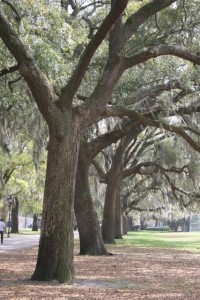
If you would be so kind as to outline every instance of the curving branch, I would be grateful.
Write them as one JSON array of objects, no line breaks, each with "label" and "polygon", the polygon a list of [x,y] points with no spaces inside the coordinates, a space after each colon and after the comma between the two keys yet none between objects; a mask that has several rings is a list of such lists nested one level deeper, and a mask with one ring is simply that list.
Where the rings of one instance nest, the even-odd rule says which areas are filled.
[{"label": "curving branch", "polygon": [[8,83],[9,88],[12,94],[13,91],[12,84],[13,84],[21,80],[22,78],[22,76],[21,76],[17,78],[8,82]]},{"label": "curving branch", "polygon": [[16,21],[19,22],[21,21],[21,17],[19,13],[16,8],[15,8],[13,4],[12,4],[7,0],[2,0],[2,2],[6,4],[11,8],[14,13],[16,17]]},{"label": "curving branch", "polygon": [[[178,199],[178,197],[176,193],[178,192],[183,195],[186,196],[191,199],[191,198],[195,200],[196,199],[200,199],[200,193],[192,191],[193,192],[190,192],[186,191],[179,187],[174,184],[171,179],[169,175],[165,173],[162,174],[166,177],[166,178],[171,188],[171,190],[175,198]],[[189,204],[193,202],[191,200],[190,203],[184,204],[182,205],[185,207],[189,206]]]},{"label": "curving branch", "polygon": [[103,170],[96,160],[92,160],[92,163],[96,170],[98,174],[98,175],[102,182],[106,182],[107,176],[107,175]]},{"label": "curving branch", "polygon": [[124,26],[123,33],[123,39],[122,41],[124,45],[126,42],[139,27],[140,26],[148,19],[152,16],[153,16],[160,11],[169,6],[173,3],[177,1],[178,0],[153,0],[149,3],[146,3],[148,4],[142,6],[139,10],[129,17]]},{"label": "curving branch", "polygon": [[[128,116],[132,118],[132,119],[136,121],[136,120],[142,125],[147,126],[151,126],[157,128],[161,128],[166,130],[170,132],[173,132],[177,134],[182,137],[185,141],[189,143],[192,148],[198,152],[200,152],[200,145],[192,138],[188,135],[182,127],[178,126],[170,125],[165,122],[160,120],[156,120],[148,118],[146,116],[139,113],[133,110],[130,110],[123,107],[114,107],[110,108],[107,108],[107,112],[104,112],[104,116],[121,116],[119,117]],[[196,131],[192,129],[190,131],[194,132]]]},{"label": "curving branch", "polygon": [[119,128],[115,128],[111,131],[101,135],[94,139],[89,143],[90,155],[90,157],[94,158],[99,152],[105,148],[113,143],[116,143],[118,140],[126,135],[131,132],[140,132],[141,130],[139,126],[138,122],[128,122],[124,124]]},{"label": "curving branch", "polygon": [[89,13],[88,11],[87,16],[93,14],[91,13],[95,12],[96,7],[101,7],[103,5],[111,3],[108,1],[92,1],[91,4],[88,0],[88,3],[84,5],[79,5],[78,7],[77,2],[76,4],[74,0],[68,0],[68,5],[70,5],[73,11],[71,14],[73,16],[77,16],[79,12],[81,12],[92,6],[93,6],[93,8]]},{"label": "curving branch", "polygon": [[200,65],[200,56],[196,54],[194,54],[190,52],[185,48],[179,46],[163,44],[158,46],[152,47],[137,54],[131,57],[124,58],[124,69],[127,69],[139,64],[139,63],[143,63],[150,59],[155,58],[160,56],[169,55],[175,56],[189,61],[193,63],[193,64]]},{"label": "curving branch", "polygon": [[0,10],[0,37],[4,43],[16,60],[19,67],[19,73],[23,76],[29,87],[36,101],[40,111],[47,122],[50,125],[58,120],[60,116],[58,118],[59,109],[54,103],[57,98],[52,86],[46,77],[42,72],[37,66],[28,48],[20,38],[18,34],[14,31],[11,25],[4,14],[2,10]]},{"label": "curving branch", "polygon": [[[141,143],[142,146],[140,148],[137,152],[134,159],[133,160],[131,164],[131,167],[135,167],[139,161],[138,157],[141,157],[142,153],[149,147],[155,143],[159,142],[166,138],[166,136],[164,135],[160,135],[160,132],[159,134],[158,132],[158,137],[156,137],[157,134],[152,136],[152,133],[148,134],[153,138],[150,140],[148,140],[148,138],[144,140],[145,141]],[[133,152],[134,154],[135,153],[135,149],[134,148]],[[130,153],[130,157],[132,154],[132,153]]]},{"label": "curving branch", "polygon": [[149,88],[145,90],[132,93],[127,97],[121,100],[117,105],[131,105],[136,103],[147,97],[156,97],[159,95],[164,91],[166,91],[174,89],[180,89],[183,91],[187,90],[186,89],[185,85],[183,84],[178,80],[171,80],[166,83],[162,84]]},{"label": "curving branch", "polygon": [[142,175],[151,175],[158,172],[165,173],[177,173],[179,174],[185,171],[185,168],[186,170],[188,166],[186,165],[181,168],[178,168],[173,166],[170,168],[165,168],[158,164],[154,162],[145,162],[143,163],[139,163],[138,165],[131,168],[127,169],[122,172],[122,177],[124,178],[131,175],[135,173]]}]

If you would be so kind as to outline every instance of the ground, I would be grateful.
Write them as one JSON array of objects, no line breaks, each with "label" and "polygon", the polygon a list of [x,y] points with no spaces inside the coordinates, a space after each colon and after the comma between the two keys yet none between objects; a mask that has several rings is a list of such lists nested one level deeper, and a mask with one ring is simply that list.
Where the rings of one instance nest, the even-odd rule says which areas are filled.
[{"label": "ground", "polygon": [[173,299],[180,300],[196,300],[200,299],[200,254],[196,254],[184,251],[168,249],[148,248],[141,248],[133,246],[111,246],[108,250],[116,255],[105,257],[78,256],[78,243],[76,242],[74,259],[75,263],[75,284],[72,286],[64,285],[60,285],[56,282],[45,283],[33,281],[29,279],[33,273],[36,262],[37,254],[37,247],[6,252],[1,254],[0,265],[0,300],[21,300],[42,299],[49,300],[57,299],[61,300],[68,299],[72,300],[91,299],[97,300],[102,299],[110,299],[114,300],[119,299],[142,299],[151,300],[164,299],[169,300]]}]

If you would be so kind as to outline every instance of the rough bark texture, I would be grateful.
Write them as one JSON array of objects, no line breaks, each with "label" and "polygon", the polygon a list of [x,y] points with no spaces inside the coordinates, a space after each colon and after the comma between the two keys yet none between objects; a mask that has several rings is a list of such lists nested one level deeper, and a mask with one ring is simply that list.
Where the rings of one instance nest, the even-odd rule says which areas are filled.
[{"label": "rough bark texture", "polygon": [[122,239],[122,222],[121,205],[121,189],[120,185],[119,185],[116,192],[116,196],[115,211],[115,239]]},{"label": "rough bark texture", "polygon": [[[167,48],[162,46],[151,49],[124,60],[123,50],[127,41],[131,36],[147,19],[177,0],[156,0],[144,5],[126,20],[126,24],[121,27],[121,23],[116,21],[123,12],[129,0],[112,0],[114,5],[97,31],[94,37],[89,43],[72,75],[71,79],[66,78],[67,84],[62,88],[60,98],[55,93],[53,87],[45,76],[37,66],[34,59],[29,50],[14,30],[13,24],[9,22],[0,9],[0,37],[19,66],[19,70],[29,87],[41,113],[48,124],[50,131],[50,138],[44,200],[43,225],[39,247],[38,260],[33,279],[42,280],[58,279],[58,281],[72,283],[73,279],[73,237],[72,230],[74,186],[76,173],[80,135],[77,131],[76,125],[70,118],[74,97],[84,77],[88,67],[96,50],[112,28],[111,33],[108,62],[102,76],[92,94],[88,99],[85,104],[76,108],[76,113],[84,128],[92,123],[105,111],[106,105],[118,80],[125,69],[156,56],[169,54],[178,56],[200,65],[200,58],[196,55],[191,55],[186,51],[180,51],[173,47]],[[112,225],[114,219],[111,211],[108,209],[104,217],[103,230],[104,236],[107,241],[114,239],[113,231],[109,237],[109,218],[112,217]],[[111,180],[110,190],[107,194],[107,204],[114,212],[114,202],[111,193],[115,183]],[[191,141],[187,135],[173,126],[173,131]],[[160,127],[160,122],[153,122],[148,120],[143,124]],[[137,113],[131,115],[137,119]],[[162,127],[166,129],[167,125]],[[193,148],[199,150],[199,147]]]},{"label": "rough bark texture", "polygon": [[97,214],[95,208],[93,200],[90,192],[90,188],[88,178],[88,173],[90,162],[89,156],[87,151],[84,151],[84,145],[82,142],[82,146],[80,149],[78,166],[76,179],[75,198],[75,212],[79,234],[80,240],[80,254],[85,255],[108,255],[108,252],[105,247],[102,239],[100,227]]},{"label": "rough bark texture", "polygon": [[115,243],[114,239],[115,235],[115,229],[114,231],[115,223],[115,204],[117,192],[117,189],[121,179],[121,158],[123,154],[123,146],[121,142],[117,149],[114,157],[113,160],[112,166],[107,176],[107,187],[106,191],[104,209],[103,213],[102,232],[102,236],[105,243]]},{"label": "rough bark texture", "polygon": [[11,233],[17,233],[19,232],[18,223],[18,219],[19,203],[17,195],[15,198],[15,203],[12,204],[11,215]]},{"label": "rough bark texture", "polygon": [[76,218],[77,218],[80,240],[80,253],[90,255],[103,255],[108,254],[102,239],[101,231],[99,225],[98,218],[95,210],[94,203],[91,196],[89,184],[88,179],[88,172],[89,166],[91,162],[94,158],[100,151],[118,140],[122,137],[128,132],[134,130],[138,125],[134,123],[132,124],[127,124],[123,127],[123,131],[120,129],[115,129],[111,132],[104,134],[100,136],[88,143],[84,140],[82,140],[80,150],[78,167],[76,183],[75,210]]},{"label": "rough bark texture", "polygon": [[[122,160],[124,152],[126,148],[133,139],[134,138],[140,133],[141,129],[136,127],[133,131],[129,132],[129,134],[123,139],[121,141],[115,153],[110,171],[107,175],[107,187],[105,199],[104,209],[103,216],[102,229],[102,233],[103,239],[105,243],[114,243],[115,231],[114,229],[115,225],[115,203],[117,195],[117,190],[119,185],[120,185],[122,177]],[[117,196],[120,197],[120,195]]]},{"label": "rough bark texture", "polygon": [[127,217],[124,213],[123,216],[123,235],[126,235],[128,231],[128,222]]},{"label": "rough bark texture", "polygon": [[32,278],[34,280],[44,280],[46,281],[56,279],[61,283],[67,283],[71,284],[73,281],[73,210],[74,188],[78,155],[80,135],[77,131],[76,124],[72,124],[71,128],[66,135],[61,138],[50,134],[50,139],[48,149],[48,156],[46,176],[42,222],[41,238],[40,239],[38,257],[36,268]]},{"label": "rough bark texture", "polygon": [[33,222],[32,231],[38,231],[38,218],[37,214],[34,214],[33,217]]}]

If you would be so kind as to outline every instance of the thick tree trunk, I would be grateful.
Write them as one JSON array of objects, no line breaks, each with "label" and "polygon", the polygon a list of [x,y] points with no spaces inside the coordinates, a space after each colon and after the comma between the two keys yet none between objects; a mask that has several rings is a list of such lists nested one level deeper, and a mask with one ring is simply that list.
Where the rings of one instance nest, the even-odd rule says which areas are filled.
[{"label": "thick tree trunk", "polygon": [[15,198],[15,202],[13,204],[12,202],[11,218],[11,233],[17,233],[19,232],[18,223],[18,219],[19,203],[17,195]]},{"label": "thick tree trunk", "polygon": [[80,242],[80,254],[85,255],[108,255],[108,252],[105,247],[102,239],[100,226],[99,223],[93,200],[91,195],[88,178],[88,173],[90,161],[88,158],[87,153],[84,152],[84,149],[80,150],[79,159],[76,179],[75,198],[75,212],[79,234]]},{"label": "thick tree trunk", "polygon": [[121,206],[121,188],[119,183],[116,193],[116,197],[115,210],[115,239],[122,239],[122,223]]},{"label": "thick tree trunk", "polygon": [[80,139],[80,134],[76,125],[77,124],[69,124],[71,125],[67,134],[63,136],[56,136],[50,133],[50,139],[48,147],[48,155],[46,177],[43,209],[41,234],[39,246],[38,258],[36,268],[32,278],[34,280],[49,281],[54,279],[61,283],[73,283],[73,228],[73,223],[74,193],[76,172]]},{"label": "thick tree trunk", "polygon": [[34,214],[33,217],[33,222],[32,231],[38,231],[38,218],[37,214]]}]

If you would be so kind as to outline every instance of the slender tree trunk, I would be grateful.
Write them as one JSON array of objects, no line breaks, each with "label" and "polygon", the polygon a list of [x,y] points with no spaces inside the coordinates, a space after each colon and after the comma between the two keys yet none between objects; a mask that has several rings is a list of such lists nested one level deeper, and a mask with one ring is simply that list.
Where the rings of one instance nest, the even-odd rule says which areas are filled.
[{"label": "slender tree trunk", "polygon": [[37,263],[35,271],[32,277],[33,280],[48,281],[55,279],[60,283],[73,283],[73,225],[74,193],[76,172],[80,139],[80,133],[76,124],[71,124],[66,135],[62,136],[56,136],[50,133],[50,139],[48,147],[48,155],[46,176],[42,222],[42,226]]},{"label": "slender tree trunk", "polygon": [[122,239],[122,223],[121,206],[121,188],[119,183],[116,193],[116,197],[115,210],[115,239]]},{"label": "slender tree trunk", "polygon": [[110,244],[114,244],[115,242],[114,238],[115,236],[114,228],[115,222],[115,202],[116,190],[115,181],[111,180],[113,179],[111,177],[110,180],[108,180],[105,198],[105,202],[104,207],[102,225],[102,233],[103,241],[106,243]]},{"label": "slender tree trunk", "polygon": [[38,218],[37,214],[34,214],[33,217],[33,222],[32,231],[38,231]]},{"label": "slender tree trunk", "polygon": [[132,227],[133,221],[132,216],[131,218],[128,214],[127,219],[127,231],[132,231]]},{"label": "slender tree trunk", "polygon": [[79,234],[80,240],[80,254],[85,255],[108,255],[108,252],[105,247],[102,239],[100,226],[94,204],[91,194],[89,185],[88,176],[89,165],[90,163],[86,152],[85,154],[83,148],[82,151],[80,149],[78,166],[76,179],[75,200],[75,212]]},{"label": "slender tree trunk", "polygon": [[115,243],[114,236],[115,238],[115,205],[118,186],[121,180],[121,165],[123,153],[123,142],[121,142],[116,151],[113,159],[112,166],[108,174],[107,175],[107,187],[106,191],[104,209],[103,213],[102,230],[102,235],[104,242],[110,244]]},{"label": "slender tree trunk", "polygon": [[141,224],[141,230],[146,230],[147,228],[147,222],[145,218],[141,218],[140,222]]},{"label": "slender tree trunk", "polygon": [[4,202],[3,201],[3,205],[1,209],[1,219],[3,219],[3,221],[6,225],[7,220],[7,216],[8,208],[7,204]]},{"label": "slender tree trunk", "polygon": [[19,203],[17,195],[15,198],[15,203],[12,203],[11,218],[11,233],[17,233],[19,232],[18,223],[18,219]]},{"label": "slender tree trunk", "polygon": [[124,213],[123,215],[123,235],[126,235],[128,231],[128,222],[127,218],[128,218]]}]

